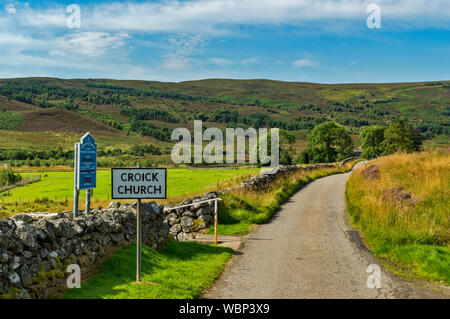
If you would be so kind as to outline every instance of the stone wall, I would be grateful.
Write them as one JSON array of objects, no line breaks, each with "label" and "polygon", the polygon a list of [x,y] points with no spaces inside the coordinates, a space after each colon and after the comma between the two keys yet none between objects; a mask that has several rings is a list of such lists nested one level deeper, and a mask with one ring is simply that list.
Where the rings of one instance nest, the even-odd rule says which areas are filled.
[{"label": "stone wall", "polygon": [[[169,225],[171,238],[178,241],[182,241],[194,239],[196,233],[208,228],[214,221],[214,202],[195,204],[200,202],[218,197],[219,193],[215,192],[204,193],[202,196],[196,196],[187,199],[175,205],[167,205],[164,211],[164,222]],[[173,207],[188,205],[189,204],[194,204],[194,205],[188,207],[173,209]]]},{"label": "stone wall", "polygon": [[[66,212],[54,214],[20,214],[0,220],[0,297],[7,298],[45,298],[51,296],[58,287],[65,284],[67,265],[76,264],[80,266],[82,273],[101,259],[107,250],[127,243],[136,237],[136,219],[135,206],[127,204],[122,205],[118,202],[112,202],[107,210],[99,209],[88,215],[83,215],[75,219],[71,218],[71,212]],[[142,228],[143,242],[156,249],[168,239],[169,227],[163,221],[163,206],[152,203],[143,203],[142,222]]]}]

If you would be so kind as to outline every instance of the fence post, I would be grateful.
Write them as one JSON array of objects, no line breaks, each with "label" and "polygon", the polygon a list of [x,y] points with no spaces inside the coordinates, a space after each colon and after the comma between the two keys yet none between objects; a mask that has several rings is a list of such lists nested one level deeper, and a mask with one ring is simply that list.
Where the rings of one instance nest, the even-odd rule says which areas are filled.
[{"label": "fence post", "polygon": [[215,203],[214,220],[214,243],[217,244],[217,237],[218,219],[218,200],[215,200],[214,203]]}]

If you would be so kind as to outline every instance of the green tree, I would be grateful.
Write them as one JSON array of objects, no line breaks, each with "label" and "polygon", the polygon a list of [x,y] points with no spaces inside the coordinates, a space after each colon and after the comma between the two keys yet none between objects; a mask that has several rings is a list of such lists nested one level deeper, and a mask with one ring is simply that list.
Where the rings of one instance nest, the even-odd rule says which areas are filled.
[{"label": "green tree", "polygon": [[334,122],[325,122],[314,127],[314,128],[308,136],[308,145],[313,155],[312,162],[333,162],[344,159],[353,150],[353,142],[348,132],[340,125]]},{"label": "green tree", "polygon": [[384,150],[383,154],[387,155],[399,151],[409,152],[420,151],[422,144],[422,137],[420,131],[413,129],[411,125],[407,122],[402,120],[394,123],[389,126],[386,130],[384,134],[384,140],[382,144],[383,150]]},{"label": "green tree", "polygon": [[296,140],[296,136],[291,132],[284,130],[280,130],[280,164],[285,165],[289,165],[293,164],[294,149],[293,146]]},{"label": "green tree", "polygon": [[310,150],[312,149],[305,149],[301,151],[296,160],[297,163],[307,164],[311,162],[313,159],[313,152]]},{"label": "green tree", "polygon": [[[282,165],[290,165],[293,163],[294,151],[294,145],[297,138],[295,134],[286,130],[280,129],[279,132],[279,163]],[[271,132],[269,129],[266,137],[267,143],[267,154],[271,154]],[[261,135],[258,139],[257,145],[255,149],[251,150],[252,152],[256,152],[259,164],[261,164],[261,159],[259,156],[259,138],[263,138]]]},{"label": "green tree", "polygon": [[386,127],[375,125],[371,126],[362,128],[360,133],[362,150],[362,156],[366,158],[373,158],[379,156],[383,153],[383,146],[384,136],[386,129]]},{"label": "green tree", "polygon": [[14,173],[14,171],[8,168],[9,169],[2,169],[0,172],[0,186],[3,186],[7,184],[9,185],[13,185],[21,180],[22,180],[22,176],[18,173]]}]

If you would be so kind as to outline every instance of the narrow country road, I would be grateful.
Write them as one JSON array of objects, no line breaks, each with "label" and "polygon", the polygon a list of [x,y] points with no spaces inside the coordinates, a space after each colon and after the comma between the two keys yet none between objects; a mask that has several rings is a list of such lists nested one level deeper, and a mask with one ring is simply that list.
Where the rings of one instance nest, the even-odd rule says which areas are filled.
[{"label": "narrow country road", "polygon": [[233,257],[221,276],[203,297],[208,298],[450,298],[449,291],[432,285],[407,282],[382,269],[381,274],[381,288],[367,288],[367,279],[370,274],[366,272],[368,265],[378,263],[363,245],[358,233],[351,228],[345,209],[345,185],[350,173],[328,176],[314,181],[292,196],[289,201],[282,206],[269,223],[260,226],[244,239],[240,249]]}]

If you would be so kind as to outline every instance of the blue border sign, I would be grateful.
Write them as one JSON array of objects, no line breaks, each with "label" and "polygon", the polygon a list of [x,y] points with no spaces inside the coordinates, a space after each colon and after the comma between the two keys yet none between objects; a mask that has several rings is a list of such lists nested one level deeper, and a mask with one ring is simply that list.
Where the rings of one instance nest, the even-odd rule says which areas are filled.
[{"label": "blue border sign", "polygon": [[86,133],[81,139],[81,143],[78,144],[77,161],[77,186],[78,190],[85,189],[92,189],[96,187],[97,156],[97,146],[93,137],[90,133]]}]

